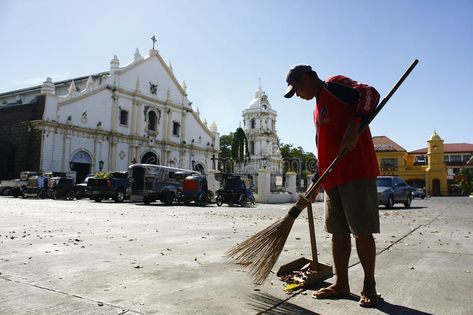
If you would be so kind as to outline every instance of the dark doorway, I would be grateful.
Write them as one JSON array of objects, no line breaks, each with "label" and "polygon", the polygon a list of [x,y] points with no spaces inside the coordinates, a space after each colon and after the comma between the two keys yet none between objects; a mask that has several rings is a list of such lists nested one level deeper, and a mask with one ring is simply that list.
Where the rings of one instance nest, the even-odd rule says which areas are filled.
[{"label": "dark doorway", "polygon": [[432,182],[432,195],[435,196],[440,196],[440,180],[438,179],[434,179]]},{"label": "dark doorway", "polygon": [[158,165],[159,163],[159,161],[156,154],[152,152],[148,152],[144,154],[141,160],[141,163],[146,164],[151,164]]},{"label": "dark doorway", "polygon": [[0,179],[10,179],[14,178],[19,177],[19,174],[15,174],[14,171],[15,154],[15,150],[12,146],[7,143],[3,142],[0,141]]},{"label": "dark doorway", "polygon": [[76,171],[76,183],[82,183],[85,179],[90,173],[90,164],[82,163],[73,163],[72,166],[71,170],[74,171]]},{"label": "dark doorway", "polygon": [[92,160],[90,156],[87,152],[83,151],[78,151],[80,152],[75,153],[71,160],[70,164],[70,168],[72,171],[76,171],[76,183],[80,183],[84,181],[88,174],[90,174],[90,168],[92,164]]}]

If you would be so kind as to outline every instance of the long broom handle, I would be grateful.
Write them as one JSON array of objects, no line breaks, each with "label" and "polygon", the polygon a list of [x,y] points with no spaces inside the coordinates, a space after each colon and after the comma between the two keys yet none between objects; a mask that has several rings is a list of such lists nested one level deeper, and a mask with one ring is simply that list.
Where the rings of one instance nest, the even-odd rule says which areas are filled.
[{"label": "long broom handle", "polygon": [[318,271],[318,264],[317,247],[315,231],[315,228],[313,218],[312,204],[308,202],[307,209],[309,227],[309,231],[311,246],[312,257],[311,268],[314,271]]},{"label": "long broom handle", "polygon": [[[346,153],[347,153],[345,148],[341,153],[339,153],[316,182],[313,182],[303,195],[303,198],[299,198],[296,204],[289,210],[288,214],[295,219],[310,202],[310,200],[315,192],[321,185],[321,184],[325,179],[333,170],[335,167],[341,160]],[[409,75],[418,63],[418,59],[415,59],[408,68],[402,76],[392,88],[388,94],[384,98],[374,110],[367,120],[363,121],[359,132],[360,134],[367,125],[376,117],[381,110],[404,81]]]}]

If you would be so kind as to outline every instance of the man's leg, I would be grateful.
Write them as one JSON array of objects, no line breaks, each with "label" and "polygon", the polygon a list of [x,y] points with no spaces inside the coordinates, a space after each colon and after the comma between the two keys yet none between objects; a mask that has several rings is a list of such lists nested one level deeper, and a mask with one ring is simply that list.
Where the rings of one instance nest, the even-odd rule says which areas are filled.
[{"label": "man's leg", "polygon": [[334,262],[336,280],[334,285],[339,293],[343,293],[348,294],[350,293],[348,273],[348,267],[351,250],[351,239],[350,234],[332,234],[332,251]]},{"label": "man's leg", "polygon": [[375,272],[375,268],[376,252],[375,242],[372,233],[368,235],[359,237],[356,237],[356,246],[358,255],[362,266],[364,271],[364,281],[361,300],[360,299],[360,304],[369,304],[374,303],[379,299],[378,295],[376,291]]},{"label": "man's leg", "polygon": [[326,288],[321,289],[315,292],[313,296],[318,299],[331,298],[348,295],[350,294],[348,271],[348,267],[351,250],[351,238],[349,233],[338,233],[332,235],[332,251],[334,263],[336,280],[335,283]]}]

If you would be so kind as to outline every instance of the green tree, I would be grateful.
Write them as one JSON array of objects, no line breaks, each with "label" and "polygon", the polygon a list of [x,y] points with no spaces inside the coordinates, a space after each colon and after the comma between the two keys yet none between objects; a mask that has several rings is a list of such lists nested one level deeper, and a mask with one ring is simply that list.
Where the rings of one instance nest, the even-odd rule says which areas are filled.
[{"label": "green tree", "polygon": [[246,135],[244,131],[240,126],[239,128],[237,128],[235,133],[234,136],[232,144],[231,152],[233,160],[237,163],[245,163],[250,159],[248,147],[248,141]]},{"label": "green tree", "polygon": [[234,171],[233,167],[232,156],[232,146],[234,138],[234,133],[232,132],[228,135],[223,135],[220,137],[220,141],[219,164],[219,169],[223,171],[223,172],[227,172],[230,173]]},{"label": "green tree", "polygon": [[459,182],[459,185],[462,192],[462,195],[468,195],[472,192],[473,184],[473,169],[471,168],[462,168],[459,173],[460,176],[461,174],[461,178]]},{"label": "green tree", "polygon": [[280,150],[283,160],[283,173],[290,172],[295,172],[299,175],[305,176],[311,173],[315,172],[317,164],[317,160],[314,154],[310,152],[305,152],[302,147],[295,147],[291,144],[280,144]]},{"label": "green tree", "polygon": [[219,157],[226,158],[231,158],[232,152],[232,145],[234,137],[234,133],[232,132],[228,135],[222,135],[220,138],[220,148]]}]

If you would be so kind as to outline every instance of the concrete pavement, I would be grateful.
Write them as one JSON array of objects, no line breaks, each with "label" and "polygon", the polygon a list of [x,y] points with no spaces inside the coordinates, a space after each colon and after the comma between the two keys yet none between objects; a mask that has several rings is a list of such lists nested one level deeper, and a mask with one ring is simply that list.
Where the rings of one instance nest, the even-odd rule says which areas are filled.
[{"label": "concrete pavement", "polygon": [[[204,208],[179,206],[120,204],[109,202],[96,203],[87,200],[73,201],[18,199],[0,196],[0,314],[294,314],[473,314],[473,243],[473,198],[445,197],[414,200],[412,209],[407,210],[398,206],[391,210],[380,209],[382,233],[376,236],[378,254],[376,271],[378,288],[384,299],[376,309],[362,309],[357,303],[361,289],[363,273],[354,247],[350,262],[351,298],[336,300],[316,300],[311,298],[312,289],[288,295],[282,290],[283,284],[273,273],[263,285],[254,285],[243,268],[228,261],[224,252],[238,242],[269,225],[286,214],[291,205],[258,205],[252,208],[243,208],[211,205]],[[301,257],[310,257],[310,245],[306,215],[304,211],[296,221],[276,267]],[[322,230],[322,204],[318,202],[314,205],[319,261],[331,264],[330,236]],[[328,279],[326,285],[334,279]]]}]

